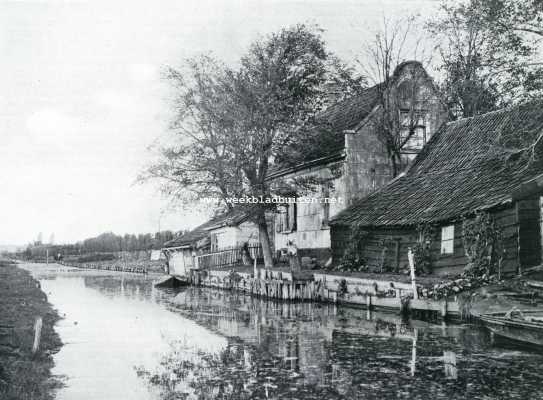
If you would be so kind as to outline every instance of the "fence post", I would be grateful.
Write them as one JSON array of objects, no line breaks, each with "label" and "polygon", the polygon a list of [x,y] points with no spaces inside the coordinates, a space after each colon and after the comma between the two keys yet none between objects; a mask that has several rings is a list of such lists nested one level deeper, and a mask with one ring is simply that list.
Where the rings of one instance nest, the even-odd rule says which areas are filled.
[{"label": "fence post", "polygon": [[42,326],[43,322],[41,317],[37,317],[35,322],[34,329],[34,340],[32,349],[32,353],[34,354],[38,351],[40,343]]},{"label": "fence post", "polygon": [[410,246],[408,249],[408,259],[410,268],[411,280],[413,292],[414,299],[418,299],[418,293],[416,284],[415,269],[415,265],[413,252],[412,251]]}]

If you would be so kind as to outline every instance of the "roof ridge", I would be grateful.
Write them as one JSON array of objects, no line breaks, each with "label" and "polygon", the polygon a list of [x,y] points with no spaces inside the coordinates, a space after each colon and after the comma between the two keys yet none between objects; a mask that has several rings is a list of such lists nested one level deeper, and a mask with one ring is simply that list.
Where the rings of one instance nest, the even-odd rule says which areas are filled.
[{"label": "roof ridge", "polygon": [[455,120],[449,121],[445,123],[446,125],[458,123],[485,117],[493,114],[506,113],[511,111],[514,109],[529,105],[535,103],[543,103],[543,98],[538,98],[536,99],[531,99],[524,101],[520,103],[511,104],[495,110],[488,111],[482,114],[478,114],[473,116],[459,118]]}]

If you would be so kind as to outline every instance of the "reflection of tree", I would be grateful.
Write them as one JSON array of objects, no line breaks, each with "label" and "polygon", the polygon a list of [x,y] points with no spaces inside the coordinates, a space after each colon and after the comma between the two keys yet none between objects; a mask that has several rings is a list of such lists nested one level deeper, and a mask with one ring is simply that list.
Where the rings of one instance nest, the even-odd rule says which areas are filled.
[{"label": "reflection of tree", "polygon": [[110,298],[120,297],[118,296],[134,299],[148,299],[152,297],[152,293],[156,291],[150,283],[150,280],[145,277],[126,275],[99,275],[95,276],[91,275],[87,275],[83,277],[85,286],[99,291],[104,295]]},{"label": "reflection of tree", "polygon": [[338,399],[343,398],[332,386],[331,367],[326,365],[328,350],[323,332],[319,329],[328,323],[330,313],[326,307],[304,304],[271,303],[241,295],[220,291],[213,291],[188,288],[177,297],[175,302],[177,311],[218,334],[228,337],[228,346],[216,354],[209,354],[177,344],[163,357],[159,367],[154,370],[138,369],[138,375],[158,391],[162,399],[259,399],[312,398],[317,394],[324,399]]},{"label": "reflection of tree", "polygon": [[197,350],[182,346],[164,356],[160,363],[160,367],[154,371],[137,368],[138,376],[145,380],[151,386],[158,389],[161,399],[196,399],[200,400],[209,399],[279,399],[286,398],[294,389],[298,394],[311,391],[310,387],[303,387],[303,377],[299,374],[293,374],[289,367],[285,368],[284,359],[243,344],[236,340],[231,340],[225,349],[217,354],[204,353]]},{"label": "reflection of tree", "polygon": [[177,343],[165,354],[159,366],[152,370],[138,369],[139,376],[160,393],[160,399],[204,400],[209,399],[361,399],[414,398],[427,399],[500,398],[533,398],[530,394],[539,384],[537,369],[542,358],[510,357],[489,353],[488,338],[479,331],[463,327],[431,325],[420,321],[405,321],[393,315],[380,313],[363,314],[360,310],[345,308],[332,312],[332,308],[310,304],[273,303],[223,291],[210,291],[188,288],[176,298],[176,310],[206,328],[228,338],[228,345],[213,355]]}]

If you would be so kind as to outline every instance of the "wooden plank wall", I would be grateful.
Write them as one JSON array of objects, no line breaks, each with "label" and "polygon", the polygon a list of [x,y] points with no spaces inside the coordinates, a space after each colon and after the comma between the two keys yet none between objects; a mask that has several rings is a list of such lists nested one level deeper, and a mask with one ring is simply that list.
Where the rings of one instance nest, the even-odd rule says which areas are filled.
[{"label": "wooden plank wall", "polygon": [[[381,263],[382,257],[382,246],[381,241],[386,238],[389,242],[384,263],[395,269],[403,269],[407,267],[408,263],[407,255],[409,247],[413,247],[418,239],[418,233],[413,229],[379,229],[372,232],[368,239],[363,255],[370,266],[378,267]],[[441,227],[438,227],[434,239],[431,244],[433,260],[434,273],[440,275],[461,273],[468,262],[463,244],[463,237],[462,220],[442,224],[443,226],[454,224],[454,254],[441,255]],[[511,206],[492,212],[497,224],[501,227],[504,241],[504,247],[506,251],[505,258],[502,264],[502,272],[509,274],[516,273],[519,265],[518,238],[518,222],[516,206]],[[332,252],[334,263],[339,263],[349,243],[350,232],[348,227],[340,226],[333,226],[331,236]]]},{"label": "wooden plank wall", "polygon": [[518,273],[519,267],[519,254],[518,237],[519,223],[516,202],[513,206],[492,212],[496,222],[501,229],[505,254],[502,264],[502,272],[506,274],[514,274]]},{"label": "wooden plank wall", "polygon": [[331,249],[333,261],[334,264],[338,264],[343,256],[347,248],[349,242],[350,236],[350,228],[347,226],[337,226],[335,225],[330,227],[331,245]]},{"label": "wooden plank wall", "polygon": [[[408,248],[413,246],[416,242],[418,236],[414,229],[380,229],[372,232],[368,237],[363,250],[363,256],[367,261],[368,265],[374,267],[380,267],[383,259],[383,248],[382,241],[387,240],[387,250],[385,253],[384,264],[395,270],[402,269],[408,267]],[[334,263],[338,263],[341,259],[348,246],[350,238],[350,230],[346,227],[337,227],[333,226],[332,231],[331,243]]]},{"label": "wooden plank wall", "polygon": [[519,255],[520,263],[524,268],[541,264],[541,245],[540,210],[539,197],[526,199],[517,202],[518,209],[519,231]]}]

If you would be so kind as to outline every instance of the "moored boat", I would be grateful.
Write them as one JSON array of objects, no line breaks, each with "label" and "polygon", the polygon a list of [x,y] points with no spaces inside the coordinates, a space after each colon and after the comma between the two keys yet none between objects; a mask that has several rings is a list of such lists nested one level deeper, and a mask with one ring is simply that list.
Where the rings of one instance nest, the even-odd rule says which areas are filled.
[{"label": "moored boat", "polygon": [[480,318],[488,329],[496,335],[515,341],[543,346],[543,310],[520,310],[514,309],[508,312],[499,312],[483,314]]},{"label": "moored boat", "polygon": [[187,286],[190,284],[189,280],[185,277],[174,276],[172,275],[168,275],[155,282],[154,285],[156,287],[174,287]]}]

